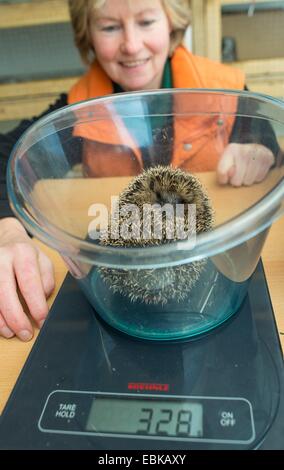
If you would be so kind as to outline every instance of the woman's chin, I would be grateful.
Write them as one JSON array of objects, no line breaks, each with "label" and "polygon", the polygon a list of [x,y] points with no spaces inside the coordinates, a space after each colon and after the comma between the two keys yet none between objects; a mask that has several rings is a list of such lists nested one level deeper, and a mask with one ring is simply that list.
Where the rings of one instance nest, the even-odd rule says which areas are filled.
[{"label": "woman's chin", "polygon": [[126,83],[120,85],[123,89],[124,90],[129,92],[132,91],[138,91],[149,90],[155,88],[147,81],[143,81],[139,80],[141,81],[134,81]]}]

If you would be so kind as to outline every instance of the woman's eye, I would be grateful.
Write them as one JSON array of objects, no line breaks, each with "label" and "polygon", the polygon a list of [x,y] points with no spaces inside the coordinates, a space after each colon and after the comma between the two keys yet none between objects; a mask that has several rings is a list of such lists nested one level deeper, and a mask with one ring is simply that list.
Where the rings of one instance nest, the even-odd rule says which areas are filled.
[{"label": "woman's eye", "polygon": [[105,26],[101,27],[101,30],[105,32],[111,32],[119,30],[120,26],[118,25],[108,25],[110,26]]},{"label": "woman's eye", "polygon": [[153,20],[144,20],[140,21],[140,25],[143,26],[145,26],[146,27],[151,25],[156,21],[152,19]]}]

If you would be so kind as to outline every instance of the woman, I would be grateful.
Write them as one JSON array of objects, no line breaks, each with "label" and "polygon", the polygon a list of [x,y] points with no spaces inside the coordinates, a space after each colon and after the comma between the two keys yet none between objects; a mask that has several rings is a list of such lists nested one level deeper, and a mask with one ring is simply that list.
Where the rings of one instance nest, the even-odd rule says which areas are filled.
[{"label": "woman", "polygon": [[[50,110],[80,100],[122,91],[146,90],[156,88],[184,87],[195,88],[231,88],[243,90],[244,86],[244,78],[241,72],[224,65],[214,63],[204,58],[194,56],[181,46],[184,33],[189,23],[189,9],[187,0],[70,0],[69,2],[76,43],[83,58],[90,66],[88,71],[71,90],[68,95],[62,95],[59,100]],[[46,257],[33,243],[19,222],[9,216],[0,221],[0,334],[8,339],[15,334],[24,341],[31,339],[33,332],[31,323],[24,312],[17,293],[17,285],[26,302],[32,316],[40,328],[48,312],[46,298],[54,288],[54,281],[51,263]],[[246,140],[241,143],[237,137],[239,123],[231,124],[230,131],[230,140],[216,168],[219,182],[223,184],[229,183],[236,186],[244,184],[248,185],[262,180],[275,161],[276,144],[268,145],[263,140],[263,131],[259,131],[259,144],[251,144],[249,122],[246,126]],[[112,170],[118,160],[113,159],[115,144],[84,136],[84,147],[85,171],[95,174],[89,156],[95,146],[97,158],[109,159]],[[119,148],[120,158],[117,167],[117,174],[136,175],[141,169],[141,160],[132,157],[136,150],[130,148]],[[1,139],[2,154],[8,156],[14,143],[31,121],[25,121],[14,131]],[[184,155],[183,160],[185,169],[191,169],[186,165],[190,155]],[[201,155],[196,155],[197,165]],[[96,168],[100,167],[96,161]]]}]

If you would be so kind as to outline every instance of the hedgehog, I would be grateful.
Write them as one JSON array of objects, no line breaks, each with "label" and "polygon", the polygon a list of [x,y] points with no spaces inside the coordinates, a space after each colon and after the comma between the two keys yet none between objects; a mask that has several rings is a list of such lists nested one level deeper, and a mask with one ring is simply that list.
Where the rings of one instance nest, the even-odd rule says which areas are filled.
[{"label": "hedgehog", "polygon": [[[194,229],[197,234],[211,230],[213,226],[214,216],[211,203],[205,191],[197,177],[181,169],[170,166],[156,166],[145,170],[131,181],[119,196],[118,203],[108,227],[100,236],[100,244],[119,247],[147,247],[171,243],[184,239],[188,235],[191,221],[190,214],[190,205],[194,204],[196,212],[196,225]],[[117,293],[128,298],[132,302],[141,302],[148,305],[164,305],[172,301],[179,303],[186,299],[205,267],[206,260],[200,260],[185,264],[160,268],[138,269],[129,269],[99,268],[100,274],[104,282],[113,293]],[[129,212],[122,210],[133,205],[137,208],[136,218],[132,218],[129,227],[136,236],[130,237],[122,236],[120,229],[117,237],[111,237],[110,226],[115,223],[121,229],[129,216]],[[168,217],[166,212],[157,212],[166,205],[175,209],[171,213],[174,217]],[[145,212],[143,212],[145,206],[151,208],[151,217],[145,223]],[[178,213],[176,209],[179,205],[183,205],[183,214]],[[184,229],[182,235],[179,229],[182,225]],[[155,231],[153,226],[155,220]],[[168,237],[170,231],[171,239]]]}]

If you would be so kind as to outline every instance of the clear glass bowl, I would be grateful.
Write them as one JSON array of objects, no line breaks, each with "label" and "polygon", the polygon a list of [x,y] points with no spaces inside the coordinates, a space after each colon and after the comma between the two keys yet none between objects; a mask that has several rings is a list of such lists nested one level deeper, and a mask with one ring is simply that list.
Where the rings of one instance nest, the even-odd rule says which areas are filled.
[{"label": "clear glass bowl", "polygon": [[[136,337],[154,340],[175,340],[194,336],[211,330],[236,313],[246,295],[249,282],[261,255],[261,251],[271,223],[282,214],[284,190],[282,161],[284,140],[284,106],[281,101],[267,96],[245,92],[214,90],[175,89],[156,91],[119,94],[78,103],[54,112],[39,120],[26,131],[13,150],[8,169],[8,191],[12,208],[29,232],[60,253],[96,311],[108,324],[123,332]],[[133,247],[101,245],[100,239],[93,238],[94,229],[102,229],[111,210],[114,199],[142,169],[170,163],[192,173],[200,180],[212,202],[215,215],[214,230],[198,234],[194,243],[189,239],[167,243],[157,246]],[[275,164],[261,183],[239,187],[218,185],[216,178],[217,163],[227,145],[232,132],[236,143],[262,143],[273,148]],[[197,265],[202,266],[197,276],[191,275]]]}]

